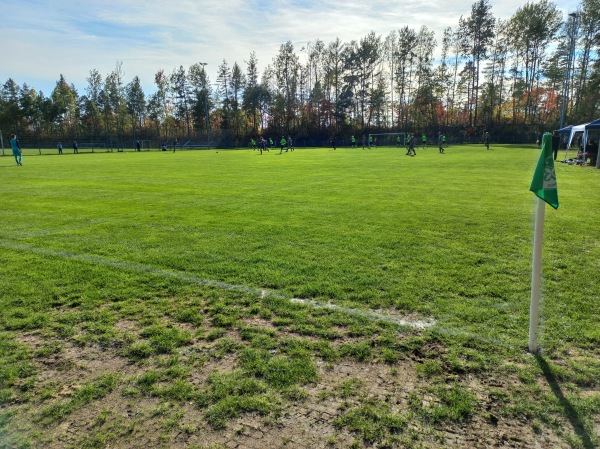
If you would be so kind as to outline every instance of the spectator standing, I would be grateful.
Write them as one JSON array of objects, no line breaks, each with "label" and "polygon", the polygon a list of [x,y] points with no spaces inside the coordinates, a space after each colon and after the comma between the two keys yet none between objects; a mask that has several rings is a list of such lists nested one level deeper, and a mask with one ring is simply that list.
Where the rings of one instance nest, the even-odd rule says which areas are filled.
[{"label": "spectator standing", "polygon": [[553,159],[556,161],[560,145],[560,138],[559,134],[557,130],[556,129],[553,133],[552,137],[552,141]]}]

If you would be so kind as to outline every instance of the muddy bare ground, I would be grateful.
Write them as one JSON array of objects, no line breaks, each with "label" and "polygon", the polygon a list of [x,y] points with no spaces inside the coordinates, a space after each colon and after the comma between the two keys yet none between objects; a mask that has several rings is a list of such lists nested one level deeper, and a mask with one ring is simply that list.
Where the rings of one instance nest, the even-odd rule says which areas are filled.
[{"label": "muddy bare ground", "polygon": [[[571,448],[568,440],[548,426],[533,426],[529,422],[503,418],[496,405],[485,393],[491,381],[496,389],[506,387],[517,379],[493,379],[473,376],[463,379],[477,396],[477,413],[462,422],[435,426],[421,425],[418,420],[409,420],[406,428],[396,440],[387,440],[386,447],[381,439],[367,440],[357,432],[335,424],[336,420],[348,410],[370,400],[385,404],[392,413],[408,414],[411,395],[417,394],[424,404],[433,399],[423,395],[422,382],[415,369],[415,360],[407,359],[392,365],[381,363],[364,363],[345,361],[335,364],[318,362],[319,377],[316,383],[302,386],[305,396],[297,401],[282,400],[280,412],[264,416],[251,412],[229,420],[224,429],[213,429],[204,418],[205,411],[192,402],[172,401],[150,396],[131,396],[124,394],[128,380],[136,379],[149,368],[143,363],[132,363],[113,349],[104,349],[92,346],[80,347],[65,343],[59,352],[34,359],[37,369],[37,388],[53,392],[47,399],[10,404],[2,410],[14,412],[9,433],[14,442],[24,435],[45,449],[97,447],[115,448],[326,448],[371,447],[458,448]],[[35,421],[41,409],[69,398],[75,390],[104,373],[118,373],[120,379],[116,388],[107,395],[78,408],[64,419],[46,426]],[[206,387],[208,374],[215,372],[230,372],[238,367],[236,354],[228,354],[193,369],[188,379],[198,390]],[[29,346],[33,352],[47,344],[43,338],[33,334],[20,336],[20,342]],[[356,381],[357,389],[352,395],[340,395],[340,385],[349,380]],[[564,420],[564,434],[577,434],[570,421]],[[135,323],[119,323],[121,328],[133,331]],[[546,390],[551,391],[550,385],[540,385]],[[596,421],[596,431],[600,431],[600,422]]]}]

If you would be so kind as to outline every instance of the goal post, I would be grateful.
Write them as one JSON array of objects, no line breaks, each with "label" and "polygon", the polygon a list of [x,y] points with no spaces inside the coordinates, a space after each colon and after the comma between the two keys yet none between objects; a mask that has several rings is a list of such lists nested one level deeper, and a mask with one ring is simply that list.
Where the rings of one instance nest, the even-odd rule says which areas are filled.
[{"label": "goal post", "polygon": [[[106,143],[102,142],[79,142],[78,145],[78,151],[83,150],[90,150],[93,154],[95,150],[101,150],[99,149],[105,150],[106,148]],[[65,150],[68,150],[68,145],[64,145]]]},{"label": "goal post", "polygon": [[152,147],[152,140],[148,140],[138,139],[137,140],[133,140],[132,147],[135,151],[137,148],[137,144],[139,141],[140,145],[140,150],[145,151],[150,151]]},{"label": "goal post", "polygon": [[406,132],[398,132],[396,133],[372,133],[368,135],[368,144],[375,146],[406,146]]}]

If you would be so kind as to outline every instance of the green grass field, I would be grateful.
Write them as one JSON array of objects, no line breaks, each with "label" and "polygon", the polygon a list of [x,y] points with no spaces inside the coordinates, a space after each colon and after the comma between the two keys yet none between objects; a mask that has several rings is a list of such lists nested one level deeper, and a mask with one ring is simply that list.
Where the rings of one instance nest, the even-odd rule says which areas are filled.
[{"label": "green grass field", "polygon": [[11,155],[0,158],[0,176],[2,180],[0,264],[0,448],[273,447],[514,447],[592,448],[600,444],[600,169],[556,164],[560,206],[557,212],[547,207],[543,262],[541,356],[531,356],[527,349],[535,197],[528,190],[539,153],[534,147],[498,146],[456,146],[440,155],[436,148],[417,149],[417,157],[406,157],[404,149],[301,149],[288,153],[226,150],[26,156],[18,168]]}]

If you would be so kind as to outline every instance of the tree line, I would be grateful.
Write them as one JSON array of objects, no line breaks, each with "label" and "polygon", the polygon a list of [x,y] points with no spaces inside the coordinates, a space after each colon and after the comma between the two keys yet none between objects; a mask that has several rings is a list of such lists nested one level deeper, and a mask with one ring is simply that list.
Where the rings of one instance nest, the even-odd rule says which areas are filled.
[{"label": "tree line", "polygon": [[[564,17],[555,4],[547,0],[525,3],[507,20],[495,18],[489,0],[479,0],[472,4],[470,15],[461,17],[457,26],[444,29],[439,48],[434,32],[423,26],[418,29],[405,26],[384,36],[372,32],[357,40],[342,42],[339,38],[327,43],[318,39],[298,49],[290,42],[283,43],[270,64],[260,74],[256,55],[253,51],[243,65],[224,61],[219,65],[216,80],[211,82],[202,63],[176,68],[169,74],[161,69],[154,76],[155,91],[148,95],[143,91],[138,75],[127,83],[120,63],[105,77],[95,69],[90,70],[83,94],[61,75],[49,97],[26,84],[18,85],[12,78],[3,83],[0,90],[0,129],[16,132],[24,139],[129,142],[140,139],[162,142],[172,139],[200,141],[210,133],[216,136],[227,134],[232,145],[243,145],[249,138],[260,134],[328,137],[373,132],[412,131],[434,133],[440,130],[468,135],[480,135],[484,132],[513,133],[557,129],[563,107],[569,124],[597,118],[600,101],[600,62],[597,58],[600,42],[600,0],[583,0],[575,15]],[[573,64],[568,60],[574,45],[575,50]],[[436,60],[434,54],[438,48],[441,57]]]}]

